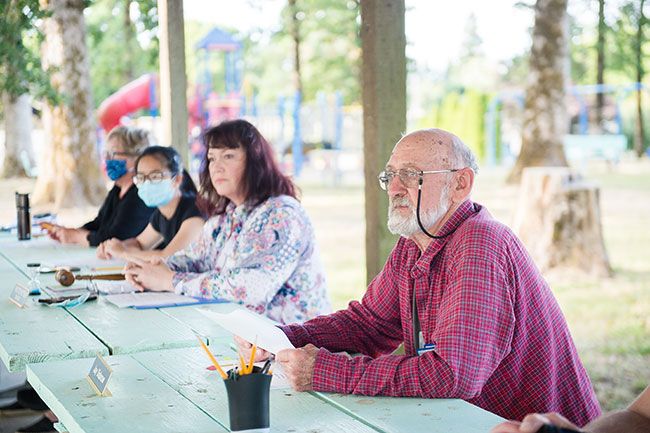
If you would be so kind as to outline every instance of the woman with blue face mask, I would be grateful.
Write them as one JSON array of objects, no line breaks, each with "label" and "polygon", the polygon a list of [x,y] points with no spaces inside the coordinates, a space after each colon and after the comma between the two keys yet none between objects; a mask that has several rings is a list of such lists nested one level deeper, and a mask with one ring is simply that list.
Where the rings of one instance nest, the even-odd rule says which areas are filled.
[{"label": "woman with blue face mask", "polygon": [[153,208],[147,207],[141,199],[133,182],[135,160],[143,150],[149,146],[150,142],[149,133],[142,129],[123,126],[119,126],[110,131],[107,137],[104,155],[106,174],[114,184],[104,201],[95,219],[78,228],[68,228],[57,225],[47,231],[50,237],[65,244],[74,244],[86,246],[96,246],[108,239],[129,239],[139,234],[148,224]]},{"label": "woman with blue face mask", "polygon": [[176,150],[170,147],[152,146],[144,150],[135,162],[135,174],[133,178],[139,196],[146,206],[154,209],[148,224],[144,230],[134,238],[121,240],[115,238],[104,241],[98,248],[97,257],[107,259],[117,257],[129,260],[133,258],[148,259],[154,257],[166,257],[184,248],[199,237],[203,228],[204,220],[196,204],[197,190],[188,173],[183,170],[180,156]]}]

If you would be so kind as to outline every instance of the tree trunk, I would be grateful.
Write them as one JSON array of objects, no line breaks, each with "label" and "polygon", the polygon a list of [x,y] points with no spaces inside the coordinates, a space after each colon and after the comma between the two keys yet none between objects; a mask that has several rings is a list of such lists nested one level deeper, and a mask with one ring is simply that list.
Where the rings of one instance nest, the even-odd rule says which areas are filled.
[{"label": "tree trunk", "polygon": [[[644,41],[643,26],[645,23],[644,6],[645,0],[640,0],[638,21],[637,22],[637,30],[635,47],[636,55],[636,79],[640,86],[644,78],[643,57],[643,50],[642,50]],[[636,91],[637,113],[637,119],[635,131],[635,151],[638,157],[641,158],[645,149],[645,139],[644,124],[642,104],[642,88],[641,87]]]},{"label": "tree trunk", "polygon": [[555,268],[573,268],[598,276],[611,276],[611,270],[603,239],[599,207],[599,188],[585,182],[569,168],[537,168],[526,168],[523,172],[518,206],[513,227],[526,246],[537,265],[543,271]]},{"label": "tree trunk", "polygon": [[96,140],[86,42],[86,31],[83,12],[85,0],[43,0],[53,15],[44,21],[43,68],[54,67],[55,71],[51,76],[52,84],[63,96],[63,103],[56,107],[47,106],[44,110],[44,123],[47,139],[39,174],[33,195],[33,202],[38,203],[54,202],[55,209],[99,203],[106,191],[98,165],[98,155],[95,149]]},{"label": "tree trunk", "polygon": [[[597,50],[597,84],[602,85],[604,84],[604,73],[605,51],[605,37],[606,27],[604,11],[605,4],[605,0],[599,0],[599,14],[598,27]],[[597,92],[596,111],[596,122],[598,129],[602,131],[602,123],[603,119],[602,117],[604,102],[604,92]]]},{"label": "tree trunk", "polygon": [[123,54],[125,63],[124,76],[123,81],[125,84],[130,82],[134,79],[135,71],[133,54],[136,42],[135,37],[134,25],[130,18],[130,8],[131,0],[123,0],[124,7],[123,16],[123,26],[125,41],[125,49],[123,50]]},{"label": "tree trunk", "polygon": [[16,98],[11,97],[8,93],[3,93],[2,98],[2,102],[4,107],[5,123],[5,150],[2,176],[6,178],[27,176],[21,157],[21,153],[25,152],[29,162],[33,167],[33,157],[31,135],[33,127],[32,118],[31,98],[27,93]]},{"label": "tree trunk", "polygon": [[406,127],[406,104],[405,7],[404,0],[361,0],[362,82],[364,153],[366,242],[366,266],[368,283],[382,268],[397,239],[387,230],[388,195],[378,187],[377,175],[385,167],[395,143],[399,140]]},{"label": "tree trunk", "polygon": [[535,7],[535,22],[533,32],[533,42],[530,57],[530,68],[526,90],[522,138],[522,148],[515,165],[508,178],[511,183],[519,182],[523,168],[531,166],[568,166],[563,146],[563,136],[567,131],[568,122],[565,110],[565,86],[568,69],[568,36],[567,0],[537,0]]},{"label": "tree trunk", "polygon": [[301,44],[300,29],[300,21],[298,18],[299,11],[296,4],[296,0],[288,0],[291,22],[290,33],[293,41],[294,51],[294,72],[293,77],[295,90],[299,92],[304,98],[301,70],[301,65],[300,48]]}]

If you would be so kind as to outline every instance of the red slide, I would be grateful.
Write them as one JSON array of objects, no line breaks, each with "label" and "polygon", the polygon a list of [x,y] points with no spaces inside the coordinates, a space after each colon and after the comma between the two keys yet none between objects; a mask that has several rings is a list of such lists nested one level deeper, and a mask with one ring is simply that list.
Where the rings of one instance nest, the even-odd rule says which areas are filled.
[{"label": "red slide", "polygon": [[156,74],[146,74],[129,83],[102,102],[97,111],[99,122],[103,129],[107,132],[120,124],[120,119],[124,116],[141,109],[150,109],[159,107],[156,92],[158,85],[158,78]]}]

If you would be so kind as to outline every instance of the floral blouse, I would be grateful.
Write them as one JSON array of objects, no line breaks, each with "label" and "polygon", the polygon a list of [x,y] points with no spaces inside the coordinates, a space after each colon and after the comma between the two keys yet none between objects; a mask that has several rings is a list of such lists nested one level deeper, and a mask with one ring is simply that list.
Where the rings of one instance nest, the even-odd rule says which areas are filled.
[{"label": "floral blouse", "polygon": [[325,274],[320,260],[311,223],[306,213],[297,200],[288,196],[271,197],[254,208],[245,203],[236,207],[233,203],[229,204],[224,213],[211,218],[205,223],[202,235],[197,241],[167,259],[168,266],[175,272],[173,282],[176,293],[205,298],[212,297],[239,303],[256,312],[284,324],[304,321],[331,311],[327,293]]}]

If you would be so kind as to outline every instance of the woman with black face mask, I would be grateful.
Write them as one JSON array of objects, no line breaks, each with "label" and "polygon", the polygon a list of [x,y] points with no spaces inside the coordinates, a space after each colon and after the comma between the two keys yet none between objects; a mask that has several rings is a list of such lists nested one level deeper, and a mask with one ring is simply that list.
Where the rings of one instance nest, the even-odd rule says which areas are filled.
[{"label": "woman with black face mask", "polygon": [[97,246],[102,242],[110,238],[127,239],[137,236],[148,224],[153,208],[147,207],[138,195],[137,189],[133,182],[135,160],[143,150],[149,146],[150,140],[148,132],[142,129],[123,126],[118,126],[108,134],[105,151],[105,166],[107,175],[115,183],[103,203],[96,218],[78,228],[68,228],[57,225],[48,228],[48,233],[51,238],[65,244],[75,244],[85,246]]}]

